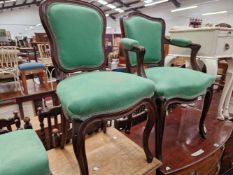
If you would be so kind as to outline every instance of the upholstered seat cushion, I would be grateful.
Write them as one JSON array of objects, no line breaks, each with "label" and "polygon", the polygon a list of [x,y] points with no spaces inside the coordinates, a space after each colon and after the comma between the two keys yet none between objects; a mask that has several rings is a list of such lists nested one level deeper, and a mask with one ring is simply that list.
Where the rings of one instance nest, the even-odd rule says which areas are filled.
[{"label": "upholstered seat cushion", "polygon": [[154,82],[155,90],[155,94],[158,96],[162,96],[168,99],[171,98],[177,97],[186,99],[190,99],[202,94],[206,91],[206,89],[212,85],[215,79],[215,77],[204,73],[188,69],[173,67],[156,67],[154,68],[149,68],[145,70],[147,77]]},{"label": "upholstered seat cushion", "polygon": [[32,130],[21,130],[9,133],[0,136],[0,174],[3,175],[49,175],[50,173],[48,163],[48,158],[46,152],[46,151],[43,146],[35,132]]},{"label": "upholstered seat cushion", "polygon": [[29,62],[31,63],[24,63],[19,65],[19,69],[22,70],[27,70],[36,69],[45,68],[45,65],[41,63],[33,62]]},{"label": "upholstered seat cushion", "polygon": [[91,72],[77,75],[68,78],[64,80],[59,83],[57,89],[57,93],[64,109],[68,113],[70,117],[74,118],[78,118],[84,120],[94,115],[106,113],[115,112],[126,109],[130,106],[134,104],[147,97],[152,97],[154,93],[154,83],[150,80],[131,74],[124,73],[118,72]]}]

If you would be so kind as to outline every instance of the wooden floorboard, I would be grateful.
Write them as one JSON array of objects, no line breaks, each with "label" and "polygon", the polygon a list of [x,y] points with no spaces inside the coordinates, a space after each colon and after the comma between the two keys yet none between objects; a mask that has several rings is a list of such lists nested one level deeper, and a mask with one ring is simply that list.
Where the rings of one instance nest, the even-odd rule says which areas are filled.
[{"label": "wooden floorboard", "polygon": [[[145,155],[142,149],[136,144],[130,140],[118,131],[113,128],[108,128],[106,134],[101,132],[92,136],[89,136],[86,140],[86,148],[87,156],[89,167],[90,175],[155,175],[155,171],[161,164],[158,160],[154,159],[152,163],[147,164]],[[51,170],[54,175],[75,175],[79,174],[79,167],[74,155],[73,150],[71,145],[67,145],[64,150],[58,149],[53,149],[48,152],[49,161]]]}]

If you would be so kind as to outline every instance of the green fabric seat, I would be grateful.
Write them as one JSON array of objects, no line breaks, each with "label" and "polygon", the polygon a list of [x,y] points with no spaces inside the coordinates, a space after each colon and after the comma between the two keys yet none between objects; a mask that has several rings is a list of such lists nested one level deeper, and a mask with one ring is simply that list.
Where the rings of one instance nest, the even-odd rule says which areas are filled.
[{"label": "green fabric seat", "polygon": [[91,73],[86,73],[67,78],[59,83],[57,89],[57,93],[64,109],[68,113],[71,118],[78,118],[84,120],[94,115],[106,113],[115,112],[126,109],[132,105],[135,104],[146,97],[152,97],[154,94],[154,83],[150,80],[136,76],[136,75],[118,72],[89,72]]},{"label": "green fabric seat", "polygon": [[0,175],[50,175],[47,153],[35,132],[32,130],[18,130],[20,131],[11,132],[0,136]]},{"label": "green fabric seat", "polygon": [[212,85],[215,79],[215,77],[208,74],[205,74],[201,72],[195,71],[188,69],[179,68],[175,67],[156,67],[152,68],[149,68],[145,70],[147,77],[154,82],[155,90],[155,95],[160,96],[162,96],[168,99],[178,97],[178,98],[191,99],[196,97],[199,95],[203,94],[206,90],[206,89]]}]

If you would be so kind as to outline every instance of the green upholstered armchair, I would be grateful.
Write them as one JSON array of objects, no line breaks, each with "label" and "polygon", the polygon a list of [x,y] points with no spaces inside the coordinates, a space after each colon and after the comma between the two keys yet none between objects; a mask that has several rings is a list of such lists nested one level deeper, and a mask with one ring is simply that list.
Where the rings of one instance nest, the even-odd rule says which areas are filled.
[{"label": "green upholstered armchair", "polygon": [[[157,139],[157,143],[161,143],[155,148],[157,149],[156,154],[161,160],[162,146],[162,141],[164,129],[166,112],[168,106],[173,103],[186,103],[194,101],[201,95],[205,95],[204,103],[199,126],[199,130],[202,137],[205,138],[206,134],[206,129],[204,123],[212,97],[212,85],[215,79],[216,78],[198,71],[200,70],[196,61],[196,55],[201,45],[194,44],[190,41],[175,39],[170,40],[165,38],[165,21],[160,18],[153,18],[140,13],[134,12],[122,18],[120,22],[122,33],[125,38],[121,40],[121,44],[124,49],[128,72],[133,73],[132,69],[136,69],[138,76],[146,77],[154,82],[155,90],[156,105],[159,117],[159,121],[157,131],[160,135]],[[174,67],[163,67],[164,63],[164,44],[170,44],[185,48],[191,49],[191,62],[193,70]],[[146,65],[147,69],[144,69],[144,65]]]},{"label": "green upholstered armchair", "polygon": [[[148,147],[148,140],[150,132],[153,127],[155,122],[154,101],[154,85],[152,81],[135,75],[117,72],[105,72],[106,58],[104,50],[104,39],[106,27],[106,21],[105,14],[97,7],[87,2],[71,0],[46,0],[40,6],[40,15],[43,25],[50,40],[52,57],[53,63],[57,71],[62,75],[56,91],[61,103],[63,110],[67,119],[72,122],[73,135],[72,140],[75,155],[80,165],[80,171],[82,175],[88,175],[88,168],[85,147],[85,131],[90,124],[97,122],[115,119],[127,115],[131,113],[144,104],[148,111],[148,118],[143,137],[143,141],[144,149],[148,162],[151,162],[153,157]],[[83,73],[74,74],[80,71]],[[68,76],[73,73],[73,76]]]}]

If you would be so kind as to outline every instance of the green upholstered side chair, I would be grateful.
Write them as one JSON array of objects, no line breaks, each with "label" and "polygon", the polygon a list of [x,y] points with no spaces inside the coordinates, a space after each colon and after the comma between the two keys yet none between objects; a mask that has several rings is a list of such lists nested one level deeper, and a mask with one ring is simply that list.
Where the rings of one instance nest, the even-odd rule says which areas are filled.
[{"label": "green upholstered side chair", "polygon": [[50,175],[48,157],[45,149],[37,135],[33,130],[28,129],[26,130],[20,130],[0,135],[0,174],[3,175]]},{"label": "green upholstered side chair", "polygon": [[[144,104],[148,111],[148,118],[143,136],[143,141],[144,149],[148,162],[151,162],[153,157],[148,147],[148,139],[150,132],[153,127],[155,122],[154,101],[154,85],[152,81],[135,75],[117,72],[105,72],[106,56],[104,50],[104,39],[106,27],[106,18],[104,13],[97,7],[87,2],[71,0],[46,0],[40,6],[40,15],[42,22],[50,41],[53,64],[58,72],[62,80],[58,84],[56,91],[61,103],[65,115],[72,123],[72,140],[74,152],[80,167],[80,171],[82,175],[88,175],[88,167],[85,149],[85,132],[88,126],[96,122],[111,120],[127,115],[131,113]],[[82,73],[75,73],[81,71]],[[69,75],[73,73],[77,74]]]},{"label": "green upholstered side chair", "polygon": [[[157,139],[157,143],[159,143],[156,148],[156,156],[161,159],[162,147],[162,141],[165,123],[166,111],[169,105],[173,103],[186,103],[194,101],[201,95],[205,95],[204,103],[199,126],[200,135],[204,138],[206,137],[206,129],[204,123],[212,98],[212,85],[215,79],[216,78],[198,71],[200,70],[196,61],[196,55],[201,45],[194,44],[190,41],[175,39],[170,40],[165,38],[165,21],[160,18],[153,18],[143,14],[134,12],[127,16],[123,17],[120,22],[122,33],[125,38],[121,40],[121,45],[123,46],[127,65],[128,72],[133,73],[133,69],[136,68],[137,74],[143,77],[146,77],[154,82],[155,90],[156,105],[159,116],[157,131],[160,135]],[[164,63],[164,44],[171,44],[180,47],[191,49],[191,62],[193,70],[174,67],[163,67]],[[148,68],[143,68],[144,64]]]}]

